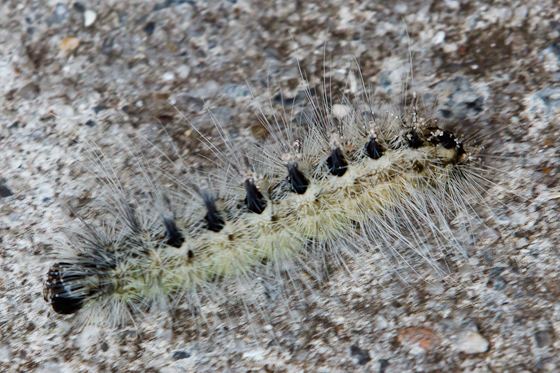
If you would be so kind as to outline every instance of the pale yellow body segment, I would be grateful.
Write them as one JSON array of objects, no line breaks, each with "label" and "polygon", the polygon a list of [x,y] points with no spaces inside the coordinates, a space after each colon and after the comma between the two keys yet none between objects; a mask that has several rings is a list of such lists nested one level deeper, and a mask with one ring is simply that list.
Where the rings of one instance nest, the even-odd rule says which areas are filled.
[{"label": "pale yellow body segment", "polygon": [[[405,194],[410,187],[421,188],[430,185],[447,160],[454,156],[453,152],[439,146],[400,150],[388,150],[382,158],[376,160],[365,157],[350,165],[347,172],[341,177],[328,175],[323,178],[312,180],[306,192],[302,194],[290,194],[281,200],[270,203],[262,214],[243,213],[237,219],[229,221],[220,232],[205,231],[194,237],[188,237],[180,248],[162,247],[157,258],[164,263],[151,263],[152,267],[163,267],[158,283],[164,294],[193,290],[215,279],[225,280],[247,276],[259,263],[291,261],[305,253],[307,242],[312,241],[319,243],[334,239],[353,229],[353,223],[363,223],[395,204],[403,203]],[[132,286],[128,290],[141,292],[150,290],[144,286]],[[146,271],[137,271],[143,273],[141,283],[145,283]],[[148,294],[137,294],[142,298]]]}]

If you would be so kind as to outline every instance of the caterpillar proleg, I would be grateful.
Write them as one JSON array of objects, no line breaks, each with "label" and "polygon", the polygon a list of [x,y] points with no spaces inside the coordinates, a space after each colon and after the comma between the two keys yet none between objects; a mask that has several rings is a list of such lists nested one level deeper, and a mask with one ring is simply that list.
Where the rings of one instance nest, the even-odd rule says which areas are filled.
[{"label": "caterpillar proleg", "polygon": [[[219,123],[215,127],[222,144],[211,141],[194,127],[215,158],[216,168],[202,171],[189,168],[183,158],[183,176],[167,178],[175,187],[167,191],[157,185],[146,166],[142,199],[134,198],[109,167],[101,167],[105,181],[112,188],[113,196],[110,206],[113,221],[105,224],[109,229],[85,223],[62,244],[65,253],[50,267],[44,286],[44,298],[58,314],[83,314],[88,322],[93,319],[120,325],[142,312],[155,308],[182,305],[196,315],[210,298],[224,304],[236,299],[243,304],[258,304],[257,283],[277,284],[284,282],[291,286],[301,282],[318,281],[326,267],[356,265],[375,252],[382,253],[387,263],[374,263],[370,271],[388,272],[383,266],[404,266],[415,272],[420,266],[443,275],[446,256],[465,256],[465,246],[455,238],[452,220],[462,214],[473,215],[473,203],[480,198],[484,178],[479,170],[479,147],[463,140],[452,130],[439,127],[437,121],[420,109],[415,95],[403,107],[374,104],[363,87],[364,98],[350,100],[343,97],[338,103],[326,94],[305,88],[308,104],[301,123],[297,123],[285,113],[260,113],[269,141],[238,145]],[[104,161],[102,155],[96,154],[101,165]]]}]

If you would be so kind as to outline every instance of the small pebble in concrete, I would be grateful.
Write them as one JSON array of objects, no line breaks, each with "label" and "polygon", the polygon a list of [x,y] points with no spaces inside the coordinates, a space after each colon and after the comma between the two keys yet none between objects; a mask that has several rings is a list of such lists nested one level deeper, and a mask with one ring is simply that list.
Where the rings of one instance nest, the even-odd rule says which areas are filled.
[{"label": "small pebble in concrete", "polygon": [[172,356],[174,360],[179,360],[188,358],[191,356],[188,352],[179,350],[180,351],[175,351]]},{"label": "small pebble in concrete", "polygon": [[2,183],[0,183],[0,198],[8,197],[12,195],[13,195],[13,193],[7,186]]},{"label": "small pebble in concrete", "polygon": [[151,21],[144,26],[144,31],[148,36],[152,35],[155,30],[155,22]]},{"label": "small pebble in concrete", "polygon": [[97,13],[91,10],[86,10],[84,13],[84,26],[87,27],[92,26],[95,21],[97,17]]},{"label": "small pebble in concrete", "polygon": [[456,346],[458,350],[467,354],[473,354],[482,353],[487,351],[489,347],[489,343],[483,336],[478,333],[473,331],[469,331],[461,335],[457,341]]},{"label": "small pebble in concrete", "polygon": [[352,345],[350,348],[350,354],[355,358],[356,358],[358,364],[360,365],[364,365],[369,362],[371,358],[368,351],[366,350],[361,349],[358,345]]}]

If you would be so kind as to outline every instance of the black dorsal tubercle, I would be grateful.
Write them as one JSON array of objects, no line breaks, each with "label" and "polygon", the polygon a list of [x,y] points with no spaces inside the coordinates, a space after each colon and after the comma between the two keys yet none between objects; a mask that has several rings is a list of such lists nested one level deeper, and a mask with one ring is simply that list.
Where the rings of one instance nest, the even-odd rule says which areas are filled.
[{"label": "black dorsal tubercle", "polygon": [[413,129],[407,133],[405,137],[407,141],[410,148],[417,149],[423,146],[423,141],[420,137],[418,133],[415,129]]},{"label": "black dorsal tubercle", "polygon": [[217,209],[216,205],[215,200],[212,196],[207,195],[203,195],[204,202],[207,212],[205,216],[205,220],[207,224],[206,228],[214,232],[218,232],[222,230],[225,225],[225,221]]},{"label": "black dorsal tubercle", "polygon": [[267,202],[265,198],[259,190],[255,184],[252,179],[245,180],[245,185],[246,195],[245,202],[249,211],[260,214],[264,211],[267,205]]},{"label": "black dorsal tubercle", "polygon": [[163,221],[165,227],[166,233],[166,244],[177,248],[181,247],[185,240],[184,236],[178,228],[175,222],[172,218],[164,218]]},{"label": "black dorsal tubercle", "polygon": [[341,149],[337,147],[331,151],[331,153],[327,159],[327,165],[331,174],[340,177],[344,175],[348,167],[348,164]]},{"label": "black dorsal tubercle", "polygon": [[365,147],[365,151],[368,157],[372,159],[380,159],[383,154],[384,149],[383,148],[377,141],[375,137],[371,137],[369,141],[367,143]]},{"label": "black dorsal tubercle", "polygon": [[304,194],[309,186],[309,181],[305,176],[298,168],[297,163],[293,162],[287,164],[288,174],[288,181],[290,185],[292,191],[298,194]]}]

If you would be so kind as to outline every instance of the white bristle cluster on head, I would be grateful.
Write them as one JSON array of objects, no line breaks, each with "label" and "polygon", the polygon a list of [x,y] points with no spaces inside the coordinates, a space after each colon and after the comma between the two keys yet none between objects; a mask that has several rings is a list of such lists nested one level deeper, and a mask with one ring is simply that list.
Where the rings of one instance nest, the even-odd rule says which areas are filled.
[{"label": "white bristle cluster on head", "polygon": [[[308,89],[309,109],[302,124],[295,124],[283,112],[263,121],[271,140],[260,144],[236,145],[219,124],[216,128],[223,143],[217,144],[202,135],[203,142],[216,157],[217,168],[203,172],[187,169],[186,175],[166,177],[175,186],[166,191],[156,185],[148,167],[142,165],[146,201],[134,199],[98,154],[104,178],[114,193],[109,206],[114,216],[109,229],[100,229],[84,223],[82,232],[69,236],[65,245],[70,251],[51,267],[45,283],[44,296],[56,312],[66,314],[77,312],[119,324],[143,311],[184,303],[197,314],[209,299],[225,302],[237,299],[248,304],[247,298],[258,298],[253,287],[257,280],[294,283],[321,279],[323,262],[333,261],[333,265],[358,265],[375,252],[383,253],[389,263],[413,269],[427,265],[438,273],[445,273],[439,263],[450,252],[465,253],[464,247],[455,239],[450,221],[459,213],[473,214],[472,201],[480,196],[482,179],[473,161],[477,149],[460,141],[458,135],[437,126],[436,122],[416,109],[416,103],[403,111],[374,107],[369,100],[346,100],[333,104],[324,97],[316,98]],[[388,272],[380,266],[371,271]]]}]

